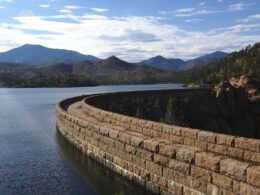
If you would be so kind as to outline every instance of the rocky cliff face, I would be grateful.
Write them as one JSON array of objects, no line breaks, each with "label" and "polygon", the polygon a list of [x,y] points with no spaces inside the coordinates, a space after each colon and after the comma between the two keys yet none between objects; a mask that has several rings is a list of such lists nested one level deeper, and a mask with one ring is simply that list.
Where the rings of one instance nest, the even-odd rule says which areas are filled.
[{"label": "rocky cliff face", "polygon": [[[239,131],[239,134],[245,136],[258,137],[260,136],[259,132],[260,128],[260,101],[258,100],[256,95],[251,93],[253,88],[246,84],[248,80],[244,78],[241,78],[235,81],[235,79],[231,79],[231,82],[223,82],[218,85],[215,90],[216,92],[216,103],[218,111],[220,117],[224,119],[221,128],[230,131],[229,133],[237,133],[233,131]],[[257,89],[253,90],[256,92]]]},{"label": "rocky cliff face", "polygon": [[253,101],[260,101],[260,83],[257,82],[256,78],[250,75],[242,75],[241,77],[237,78],[232,78],[229,82],[232,86],[236,88],[240,88],[245,91],[249,99]]}]

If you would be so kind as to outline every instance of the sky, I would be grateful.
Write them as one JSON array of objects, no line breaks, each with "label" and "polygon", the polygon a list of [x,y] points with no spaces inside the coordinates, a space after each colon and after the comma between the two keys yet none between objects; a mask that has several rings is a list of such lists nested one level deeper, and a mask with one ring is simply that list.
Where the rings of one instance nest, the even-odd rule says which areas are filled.
[{"label": "sky", "polygon": [[239,1],[233,0],[140,0],[0,0],[0,53],[20,46],[24,44],[39,44],[47,47],[54,48],[74,50],[84,54],[90,54],[102,58],[106,58],[112,55],[131,62],[137,62],[154,56],[161,55],[168,58],[180,58],[185,60],[193,58],[216,51],[220,51],[231,52],[260,41],[260,0],[243,0]]}]

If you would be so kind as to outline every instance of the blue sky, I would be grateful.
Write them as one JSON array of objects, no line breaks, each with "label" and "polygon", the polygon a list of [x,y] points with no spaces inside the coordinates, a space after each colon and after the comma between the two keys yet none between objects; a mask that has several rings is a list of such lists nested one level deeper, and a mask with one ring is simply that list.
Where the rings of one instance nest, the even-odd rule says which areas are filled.
[{"label": "blue sky", "polygon": [[243,1],[227,0],[154,0],[22,0],[0,0],[0,53],[27,43],[32,44],[40,44],[49,47],[75,50],[85,54],[91,54],[103,58],[114,55],[126,60],[135,62],[144,59],[157,55],[162,55],[169,58],[176,58],[189,59],[218,50],[230,52],[260,41],[260,0]]}]

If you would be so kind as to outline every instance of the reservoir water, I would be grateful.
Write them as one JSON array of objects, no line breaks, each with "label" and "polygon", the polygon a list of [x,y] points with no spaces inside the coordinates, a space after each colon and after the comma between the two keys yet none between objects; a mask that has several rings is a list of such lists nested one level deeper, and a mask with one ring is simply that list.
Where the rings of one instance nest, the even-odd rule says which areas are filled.
[{"label": "reservoir water", "polygon": [[27,89],[0,89],[0,194],[78,194],[89,194],[122,195],[129,194],[131,195],[152,194],[136,184],[106,169],[102,166],[91,159],[83,155],[57,133],[55,121],[55,104],[59,101],[65,98],[78,95],[108,92],[143,90],[170,89],[182,88],[180,84],[169,84],[159,85],[133,85],[105,86],[78,88],[49,88]]}]

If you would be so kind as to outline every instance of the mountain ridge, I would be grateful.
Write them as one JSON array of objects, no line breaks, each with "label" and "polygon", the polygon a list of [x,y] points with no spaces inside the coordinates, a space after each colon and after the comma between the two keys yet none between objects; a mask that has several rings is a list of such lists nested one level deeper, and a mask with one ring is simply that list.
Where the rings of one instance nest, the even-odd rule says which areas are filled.
[{"label": "mountain ridge", "polygon": [[31,66],[12,64],[12,65],[5,63],[0,63],[0,86],[5,87],[26,87],[71,86],[81,86],[85,84],[95,85],[114,84],[142,84],[165,83],[174,82],[174,72],[162,70],[157,68],[145,65],[138,65],[134,63],[128,63],[114,56],[109,57],[109,58],[95,62],[84,61],[69,63],[60,63],[42,66]]},{"label": "mountain ridge", "polygon": [[[0,62],[5,62],[22,64],[35,65],[48,65],[60,63],[71,63],[83,61],[87,61],[96,62],[101,60],[101,59],[91,55],[85,55],[78,52],[72,50],[60,49],[53,49],[40,45],[26,44],[19,47],[10,50],[5,52],[0,52]],[[214,61],[226,56],[228,53],[217,51],[212,53],[201,56],[200,57],[185,61],[181,59],[177,58],[166,58],[160,55],[151,58],[140,62],[137,64],[144,64],[165,70],[187,70],[204,64],[208,62]],[[117,56],[110,56],[111,60]]]},{"label": "mountain ridge", "polygon": [[144,64],[149,65],[154,67],[159,68],[166,70],[176,70],[180,68],[185,63],[184,61],[180,59],[176,59],[172,58],[173,59],[168,59],[160,55],[153,57],[149,59],[139,62],[139,64]]},{"label": "mountain ridge", "polygon": [[249,74],[255,76],[258,81],[260,81],[260,43],[257,43],[253,46],[249,46],[239,51],[233,52],[223,58],[189,70],[177,71],[165,70],[143,64],[129,63],[114,56],[95,62],[86,61],[59,63],[48,65],[37,66],[11,63],[0,63],[0,86],[9,87],[15,87],[68,86],[83,86],[86,84],[96,85],[113,84],[141,84],[164,83],[217,83],[223,81],[229,80],[233,77],[237,77]]},{"label": "mountain ridge", "polygon": [[94,56],[90,55],[85,55],[78,52],[72,50],[58,49],[54,49],[42,46],[42,45],[25,44],[19,47],[10,50],[5,52],[1,52],[0,55],[0,62],[18,63],[23,64],[34,65],[51,64],[63,62],[71,62],[88,60],[89,61],[99,61],[100,59]]},{"label": "mountain ridge", "polygon": [[145,64],[150,65],[154,67],[160,68],[166,70],[186,70],[194,68],[198,66],[202,66],[207,63],[210,62],[215,61],[222,58],[227,56],[229,54],[221,51],[217,51],[204,55],[203,55],[193,59],[185,61],[181,59],[175,58],[166,58],[160,55],[156,56],[140,62],[140,64]]},{"label": "mountain ridge", "polygon": [[201,67],[206,64],[210,62],[213,62],[225,57],[229,54],[228,53],[220,51],[216,51],[211,53],[203,55],[199,57],[186,61],[184,66],[182,66],[180,70],[186,70],[194,68],[201,66]]},{"label": "mountain ridge", "polygon": [[260,84],[260,41],[251,46],[250,45],[243,49],[231,53],[226,57],[214,62],[207,63],[207,65],[197,69],[191,70],[188,76],[189,77],[188,82],[195,83],[202,83],[209,82],[216,83],[224,81],[229,81],[231,78],[236,77],[234,78],[240,77],[243,75],[252,75]]}]

